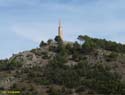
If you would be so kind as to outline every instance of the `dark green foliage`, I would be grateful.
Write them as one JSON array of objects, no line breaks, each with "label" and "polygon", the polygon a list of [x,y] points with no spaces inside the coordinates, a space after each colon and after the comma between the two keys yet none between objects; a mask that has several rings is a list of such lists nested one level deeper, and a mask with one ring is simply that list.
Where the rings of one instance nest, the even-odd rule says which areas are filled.
[{"label": "dark green foliage", "polygon": [[53,59],[53,63],[63,63],[63,64],[67,62],[68,60],[67,56],[68,58],[68,52],[66,48],[63,44],[64,43],[58,43],[58,45],[56,49],[56,54],[54,58]]},{"label": "dark green foliage", "polygon": [[122,93],[123,87],[122,88],[122,83],[120,81],[121,78],[118,73],[114,72],[111,72],[109,67],[103,64],[99,63],[98,63],[94,65],[89,65],[86,61],[82,61],[78,64],[73,66],[67,66],[63,64],[54,63],[48,64],[46,68],[45,67],[44,75],[46,78],[46,80],[50,80],[48,81],[52,84],[64,85],[69,88],[75,88],[83,86],[88,87],[88,88],[96,90],[97,93],[103,94],[103,93],[108,95],[112,93],[113,94],[117,94]]},{"label": "dark green foliage", "polygon": [[45,59],[49,59],[48,53],[46,52],[42,52],[42,58]]},{"label": "dark green foliage", "polygon": [[44,41],[41,41],[39,47],[41,47],[47,45]]},{"label": "dark green foliage", "polygon": [[73,50],[78,51],[80,51],[81,47],[79,43],[76,41],[75,42],[73,45]]},{"label": "dark green foliage", "polygon": [[49,46],[49,51],[56,52],[57,52],[57,50],[56,46]]},{"label": "dark green foliage", "polygon": [[5,70],[7,70],[8,60],[0,60],[0,71]]},{"label": "dark green foliage", "polygon": [[0,70],[13,70],[22,66],[22,63],[17,62],[14,58],[12,61],[11,59],[10,63],[8,60],[2,61],[0,61]]},{"label": "dark green foliage", "polygon": [[78,93],[85,91],[87,89],[83,86],[79,87],[78,87],[75,92]]},{"label": "dark green foliage", "polygon": [[49,94],[47,95],[62,95],[61,91],[59,90],[58,90],[51,88],[51,90],[50,88],[48,92]]},{"label": "dark green foliage", "polygon": [[50,39],[47,41],[48,45],[50,45],[53,41],[54,40]]},{"label": "dark green foliage", "polygon": [[123,88],[120,86],[122,86],[120,81],[121,77],[115,72],[114,73],[109,71],[111,70],[106,66],[102,64],[97,64],[92,67],[93,69],[91,71],[89,76],[87,77],[90,79],[92,78],[93,79],[92,84],[91,86],[90,84],[90,88],[91,88],[95,89],[98,93],[103,94],[101,93],[106,94],[110,94],[108,93],[112,94],[110,93],[114,94],[118,94],[121,93],[121,92]]},{"label": "dark green foliage", "polygon": [[56,42],[58,43],[62,43],[63,42],[60,36],[56,36],[55,39]]},{"label": "dark green foliage", "polygon": [[77,39],[81,41],[81,42],[84,41],[84,37],[81,35],[79,35]]},{"label": "dark green foliage", "polygon": [[96,43],[90,39],[87,39],[83,45],[82,46],[83,51],[87,53],[91,52],[95,49],[96,45]]},{"label": "dark green foliage", "polygon": [[37,81],[36,81],[38,85],[40,84],[45,85],[49,85],[49,81],[44,79],[40,79],[40,82],[39,80]]},{"label": "dark green foliage", "polygon": [[81,54],[82,48],[81,50],[81,46],[77,41],[73,44],[72,53],[72,59],[77,62],[80,60]]},{"label": "dark green foliage", "polygon": [[48,94],[49,95],[65,95],[69,94],[69,91],[64,88],[58,88],[50,87],[47,92]]},{"label": "dark green foliage", "polygon": [[7,67],[10,69],[16,69],[22,66],[22,63],[18,62],[14,60],[12,60],[8,65]]},{"label": "dark green foliage", "polygon": [[67,52],[69,55],[73,53],[73,45],[69,43],[67,44],[66,44],[65,48],[67,51]]},{"label": "dark green foliage", "polygon": [[78,38],[80,41],[84,41],[84,43],[82,45],[82,52],[87,53],[89,53],[94,50],[92,49],[95,49],[96,45],[96,43],[89,37],[85,35],[85,36],[80,35]]},{"label": "dark green foliage", "polygon": [[86,48],[91,50],[93,48],[102,48],[103,49],[112,51],[121,53],[125,53],[125,45],[123,44],[118,43],[110,41],[107,41],[104,39],[91,38],[85,35],[85,36],[80,35],[80,41],[81,39],[85,41],[85,43],[83,45],[85,49],[86,49]]},{"label": "dark green foliage", "polygon": [[54,84],[52,83],[56,84],[60,84],[61,85],[62,84],[70,88],[75,87],[79,84],[79,81],[76,80],[79,80],[79,77],[76,72],[67,66],[62,64],[60,64],[54,63],[56,64],[52,63],[54,64],[49,64],[45,69],[45,73],[46,79],[50,81],[51,84]]},{"label": "dark green foliage", "polygon": [[114,52],[110,53],[112,54],[106,55],[105,56],[106,61],[116,61],[118,56],[118,54]]}]

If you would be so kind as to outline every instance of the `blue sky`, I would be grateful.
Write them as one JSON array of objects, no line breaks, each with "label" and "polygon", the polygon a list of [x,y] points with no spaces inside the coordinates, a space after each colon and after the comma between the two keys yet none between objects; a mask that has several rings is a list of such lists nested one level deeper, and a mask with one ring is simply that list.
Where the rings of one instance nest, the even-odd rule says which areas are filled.
[{"label": "blue sky", "polygon": [[69,40],[72,41],[76,40],[77,36],[81,34],[84,35],[88,35],[92,37],[103,38],[114,41],[125,43],[125,0],[0,0],[0,44],[1,42],[0,51],[0,59],[7,58],[11,56],[11,55],[25,50],[29,50],[33,48],[38,47],[40,41],[42,40],[46,41],[50,38],[54,38],[57,33],[58,21],[60,17],[62,20],[64,34],[65,40]]}]

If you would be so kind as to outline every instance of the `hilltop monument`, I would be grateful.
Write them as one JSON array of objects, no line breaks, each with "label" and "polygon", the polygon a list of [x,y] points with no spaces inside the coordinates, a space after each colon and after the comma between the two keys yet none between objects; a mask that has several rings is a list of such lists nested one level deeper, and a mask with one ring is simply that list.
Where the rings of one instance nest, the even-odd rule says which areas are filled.
[{"label": "hilltop monument", "polygon": [[59,24],[58,31],[58,36],[60,36],[60,37],[63,41],[63,30],[61,20],[59,20]]}]

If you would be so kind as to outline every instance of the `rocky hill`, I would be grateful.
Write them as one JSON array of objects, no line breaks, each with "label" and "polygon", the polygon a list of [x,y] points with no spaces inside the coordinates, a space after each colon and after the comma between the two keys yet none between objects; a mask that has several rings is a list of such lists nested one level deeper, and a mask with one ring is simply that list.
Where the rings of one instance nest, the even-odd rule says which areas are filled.
[{"label": "rocky hill", "polygon": [[26,51],[15,54],[10,58],[5,60],[0,60],[0,90],[4,91],[11,90],[16,90],[20,91],[20,95],[101,95],[125,95],[125,45],[123,44],[105,40],[106,39],[98,39],[80,35],[78,38],[79,42],[66,42],[61,40],[58,36],[53,40],[49,39],[46,43],[42,41],[39,48],[33,49],[29,51]]}]

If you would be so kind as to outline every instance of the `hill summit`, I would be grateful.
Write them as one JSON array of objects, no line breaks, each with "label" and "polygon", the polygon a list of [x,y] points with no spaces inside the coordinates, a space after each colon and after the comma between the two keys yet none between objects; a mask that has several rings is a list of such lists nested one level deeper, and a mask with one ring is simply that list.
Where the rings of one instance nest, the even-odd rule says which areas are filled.
[{"label": "hill summit", "polygon": [[34,49],[27,51],[22,52],[14,55],[8,59],[4,60],[0,60],[0,89],[3,90],[17,90],[21,92],[20,95],[101,95],[124,95],[125,93],[125,45],[103,39],[92,38],[86,35],[85,36],[79,35],[81,36],[78,36],[79,43],[78,41],[72,42],[64,42],[60,36],[56,36],[54,40],[50,38],[47,42],[41,41],[39,48]]}]

